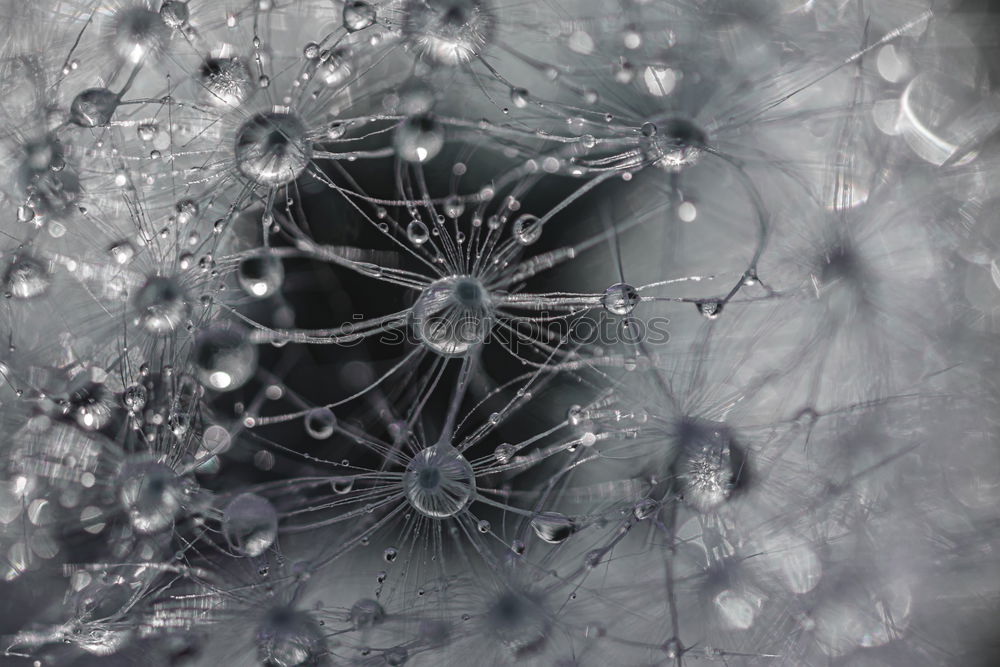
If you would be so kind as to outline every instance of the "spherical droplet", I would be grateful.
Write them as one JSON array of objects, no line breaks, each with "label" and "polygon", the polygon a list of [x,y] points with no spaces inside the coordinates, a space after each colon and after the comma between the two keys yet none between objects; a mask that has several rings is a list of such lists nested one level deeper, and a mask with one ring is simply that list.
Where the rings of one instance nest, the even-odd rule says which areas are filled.
[{"label": "spherical droplet", "polygon": [[193,354],[194,374],[205,387],[220,391],[227,391],[235,389],[246,383],[253,375],[256,370],[257,358],[257,350],[246,338],[243,332],[235,328],[220,326],[199,332],[195,339]]},{"label": "spherical droplet", "polygon": [[140,534],[153,534],[171,527],[182,509],[184,496],[182,481],[172,469],[162,463],[141,460],[125,463],[118,474],[118,498],[129,519],[134,530]]},{"label": "spherical droplet", "polygon": [[412,507],[425,516],[432,518],[445,518],[453,516],[467,508],[474,501],[476,487],[474,474],[471,466],[458,450],[446,443],[438,443],[417,453],[407,466],[403,478],[404,492]]},{"label": "spherical droplet", "polygon": [[526,659],[543,647],[551,631],[551,616],[535,596],[520,593],[514,590],[506,590],[491,601],[484,618],[486,630],[513,653],[515,660]]},{"label": "spherical droplet", "polygon": [[640,300],[640,298],[636,290],[633,286],[623,283],[617,283],[607,288],[601,299],[602,306],[609,312],[615,315],[624,316],[631,313]]},{"label": "spherical droplet", "polygon": [[362,30],[369,27],[374,24],[377,17],[375,8],[368,3],[361,0],[350,0],[344,4],[343,15],[343,24],[346,29],[351,32]]},{"label": "spherical droplet", "polygon": [[480,54],[492,39],[495,28],[496,18],[489,3],[484,0],[408,0],[403,10],[402,33],[406,44],[425,60],[439,65],[455,65],[468,62]]},{"label": "spherical droplet", "polygon": [[146,404],[147,400],[147,390],[141,385],[131,385],[125,389],[122,395],[122,402],[130,411],[137,414],[142,411]]},{"label": "spherical droplet", "polygon": [[301,120],[293,114],[274,111],[254,115],[239,128],[235,140],[234,155],[238,171],[260,185],[279,186],[292,182],[305,170],[312,156],[312,146],[307,136],[307,131]]},{"label": "spherical droplet", "polygon": [[712,301],[701,301],[696,303],[698,311],[704,318],[711,320],[716,320],[720,315],[724,305],[718,301],[710,300]]},{"label": "spherical droplet", "polygon": [[491,298],[479,280],[470,276],[449,276],[438,280],[424,288],[411,310],[411,319],[416,337],[426,346],[442,356],[460,356],[486,341],[493,324],[493,307]]},{"label": "spherical droplet", "polygon": [[381,604],[377,601],[372,599],[365,598],[359,600],[353,604],[349,612],[349,616],[352,623],[356,629],[367,629],[375,626],[379,624],[385,619],[386,613]]},{"label": "spherical droplet", "polygon": [[119,96],[106,88],[89,88],[76,95],[71,104],[70,111],[70,121],[81,127],[91,128],[109,125],[114,114],[120,102]]},{"label": "spherical droplet", "polygon": [[206,428],[202,436],[202,447],[208,454],[215,455],[220,454],[229,449],[232,439],[228,430],[222,426],[215,424]]},{"label": "spherical droplet", "polygon": [[383,557],[386,562],[394,562],[397,558],[399,554],[398,550],[394,547],[387,547],[383,553]]},{"label": "spherical droplet", "polygon": [[574,521],[565,515],[557,512],[545,512],[538,515],[531,520],[531,526],[536,535],[543,541],[553,544],[561,543],[568,539],[576,530],[576,525]]},{"label": "spherical droplet", "polygon": [[331,480],[331,486],[334,492],[339,495],[345,495],[349,493],[353,490],[354,481],[354,477],[336,477]]},{"label": "spherical droplet", "polygon": [[321,440],[329,438],[334,432],[336,424],[336,417],[330,408],[322,407],[310,409],[305,416],[304,421],[305,429],[308,435],[314,439]]},{"label": "spherical droplet", "polygon": [[239,56],[229,58],[208,58],[202,65],[199,71],[199,79],[205,100],[209,103],[218,106],[236,106],[243,102],[253,90],[254,86],[250,70],[246,63]]},{"label": "spherical droplet", "polygon": [[510,99],[514,106],[518,108],[523,108],[527,106],[529,99],[529,93],[526,89],[520,88],[512,88],[510,92]]},{"label": "spherical droplet", "polygon": [[161,5],[159,12],[163,22],[169,27],[175,29],[182,28],[187,22],[189,18],[189,9],[186,1],[178,0],[168,0]]},{"label": "spherical droplet", "polygon": [[536,242],[540,239],[542,232],[542,226],[538,217],[530,214],[523,214],[515,220],[512,226],[512,233],[516,242],[522,245],[527,246]]},{"label": "spherical droplet", "polygon": [[498,463],[505,465],[510,462],[516,453],[516,449],[515,446],[509,443],[502,443],[495,448],[494,457]]},{"label": "spherical droplet", "polygon": [[223,511],[222,529],[229,546],[236,552],[245,556],[254,557],[261,555],[276,541],[278,522],[277,512],[269,500],[252,493],[243,493],[233,498]]},{"label": "spherical droplet", "polygon": [[272,296],[280,290],[284,281],[284,265],[280,258],[272,255],[256,255],[243,259],[240,263],[238,271],[238,280],[241,287],[249,296],[261,299]]},{"label": "spherical droplet", "polygon": [[684,502],[699,512],[709,512],[715,510],[728,500],[735,489],[742,465],[737,465],[739,452],[735,450],[730,431],[724,424],[714,422],[686,421],[681,424],[676,437],[677,451],[674,466],[680,492]]},{"label": "spherical droplet", "polygon": [[410,162],[422,163],[427,162],[439,154],[444,144],[445,133],[442,125],[430,115],[415,115],[408,117],[400,123],[395,132],[394,143],[397,155],[403,160]]},{"label": "spherical droplet", "polygon": [[465,210],[465,204],[461,197],[453,195],[445,199],[443,206],[444,213],[447,217],[455,219],[459,218]]},{"label": "spherical droplet", "polygon": [[407,225],[407,235],[410,241],[415,245],[419,246],[424,244],[429,238],[429,233],[428,229],[424,223],[418,219],[414,219]]},{"label": "spherical droplet", "polygon": [[262,664],[272,667],[304,667],[317,664],[327,651],[323,629],[309,613],[286,607],[278,607],[268,611],[258,626],[256,632],[258,658]]},{"label": "spherical droplet", "polygon": [[45,265],[37,259],[27,255],[17,255],[5,271],[3,281],[5,292],[14,298],[23,299],[30,299],[44,294],[52,284],[52,277]]},{"label": "spherical droplet", "polygon": [[154,58],[163,52],[170,40],[170,29],[161,14],[141,6],[122,8],[114,15],[114,33],[112,37],[113,47],[119,56],[134,64],[138,64],[151,54]]},{"label": "spherical droplet", "polygon": [[403,665],[407,662],[409,655],[408,650],[402,646],[398,646],[387,649],[383,654],[383,659],[388,667],[399,667]]},{"label": "spherical droplet", "polygon": [[163,276],[153,276],[138,290],[133,300],[133,306],[138,315],[140,326],[152,335],[163,336],[173,332],[190,317],[191,306],[186,293],[176,279]]},{"label": "spherical droplet", "polygon": [[657,126],[650,123],[644,124],[641,129],[642,139],[640,143],[645,159],[658,167],[671,171],[676,171],[698,162],[707,143],[707,136],[699,127],[689,120],[678,118],[669,119]]}]

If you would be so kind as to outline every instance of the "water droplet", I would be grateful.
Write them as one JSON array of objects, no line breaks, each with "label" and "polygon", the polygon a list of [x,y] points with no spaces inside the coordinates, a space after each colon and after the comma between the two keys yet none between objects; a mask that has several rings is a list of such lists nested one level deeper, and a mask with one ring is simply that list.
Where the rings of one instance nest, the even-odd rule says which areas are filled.
[{"label": "water droplet", "polygon": [[529,99],[529,93],[526,89],[520,88],[512,88],[510,92],[510,99],[514,106],[518,108],[523,108],[527,106]]},{"label": "water droplet", "polygon": [[542,226],[538,217],[530,214],[523,214],[515,220],[512,227],[512,231],[515,241],[522,245],[527,246],[536,242],[540,239],[542,232]]},{"label": "water droplet", "polygon": [[410,162],[423,163],[429,161],[439,154],[444,144],[445,132],[441,124],[429,115],[415,115],[407,118],[397,127],[394,140],[397,155],[403,160]]},{"label": "water droplet", "polygon": [[398,550],[393,547],[387,547],[383,553],[383,557],[385,561],[390,563],[395,561],[398,556]]},{"label": "water droplet", "polygon": [[230,547],[239,554],[251,557],[261,556],[277,539],[278,518],[276,510],[269,500],[252,493],[243,493],[233,498],[223,511],[222,525],[223,533]]},{"label": "water droplet", "polygon": [[114,14],[114,31],[111,37],[113,47],[120,57],[133,64],[138,64],[148,56],[158,57],[164,51],[170,40],[170,29],[162,15],[143,6],[133,6],[119,9]]},{"label": "water droplet", "polygon": [[309,613],[286,607],[276,607],[267,612],[254,633],[257,643],[258,663],[279,667],[304,667],[317,664],[327,653],[325,634],[322,627]]},{"label": "water droplet", "polygon": [[146,404],[147,400],[147,390],[141,385],[131,385],[125,389],[122,395],[123,404],[133,413],[138,413],[142,411]]},{"label": "water droplet", "polygon": [[429,238],[429,233],[425,224],[421,221],[417,219],[413,219],[407,226],[407,236],[411,242],[418,246],[423,245]]},{"label": "water droplet", "polygon": [[106,88],[89,88],[76,95],[71,104],[70,111],[70,121],[78,126],[89,128],[105,126],[109,124],[120,102],[119,96]]},{"label": "water droplet", "polygon": [[4,273],[3,282],[6,293],[15,298],[22,299],[32,299],[45,293],[51,285],[53,279],[48,269],[42,262],[28,255],[17,255]]},{"label": "water droplet", "polygon": [[277,293],[282,287],[284,280],[284,264],[278,256],[262,254],[244,258],[240,263],[238,271],[238,281],[241,287],[249,296],[260,299],[267,298]]},{"label": "water droplet", "polygon": [[237,169],[244,175],[260,185],[279,186],[292,182],[305,170],[312,156],[312,146],[307,136],[306,128],[298,117],[291,113],[276,112],[258,113],[242,124],[236,135],[234,153]]},{"label": "water droplet", "polygon": [[494,452],[494,456],[498,463],[505,465],[511,461],[516,452],[516,448],[511,443],[504,443],[497,446]]},{"label": "water droplet", "polygon": [[305,430],[310,437],[319,440],[327,439],[333,435],[336,424],[336,418],[333,412],[329,408],[323,407],[319,407],[309,410],[304,419]]},{"label": "water droplet", "polygon": [[349,617],[355,629],[369,629],[382,623],[386,616],[386,612],[382,606],[378,601],[367,598],[363,598],[354,603],[349,612]]},{"label": "water droplet", "polygon": [[195,339],[193,353],[194,372],[199,382],[208,388],[220,391],[230,391],[243,385],[255,374],[257,362],[257,350],[246,338],[243,332],[233,327],[222,325],[199,332]]},{"label": "water droplet", "polygon": [[531,520],[531,526],[536,535],[543,541],[553,544],[558,544],[567,540],[577,529],[575,522],[565,515],[557,512],[545,512],[538,515]]},{"label": "water droplet", "polygon": [[172,469],[163,464],[151,461],[137,460],[124,463],[119,473],[117,485],[119,500],[129,519],[134,530],[140,534],[152,534],[160,532],[172,526],[176,518],[182,511],[184,497],[181,480]]},{"label": "water droplet", "polygon": [[201,66],[199,74],[203,98],[210,104],[217,106],[237,106],[247,98],[252,88],[252,79],[250,69],[244,61],[236,56],[229,58],[208,58]]},{"label": "water droplet", "polygon": [[601,299],[601,303],[605,310],[615,315],[624,316],[630,314],[641,299],[636,290],[633,286],[623,283],[617,283],[607,288]]},{"label": "water droplet", "polygon": [[453,66],[468,62],[481,53],[491,40],[495,29],[496,17],[486,0],[408,0],[403,11],[401,30],[406,45],[424,60],[438,65]]},{"label": "water droplet", "polygon": [[167,0],[161,7],[159,11],[161,17],[164,23],[169,27],[175,29],[182,28],[187,22],[189,18],[189,10],[186,2],[179,0]]},{"label": "water droplet", "polygon": [[426,448],[416,454],[407,466],[403,478],[404,492],[412,507],[425,516],[437,519],[451,517],[465,510],[474,500],[476,487],[473,469],[463,455],[455,448],[445,443],[440,443]]},{"label": "water droplet", "polygon": [[350,32],[359,31],[369,27],[375,23],[377,17],[375,8],[368,3],[361,0],[350,0],[344,4],[343,15],[343,25]]},{"label": "water droplet", "polygon": [[133,300],[133,306],[138,316],[140,326],[150,334],[158,336],[166,335],[176,330],[190,316],[191,308],[186,292],[176,279],[163,276],[152,276],[137,292]]},{"label": "water droplet", "polygon": [[447,217],[455,219],[459,218],[465,210],[465,204],[461,197],[455,195],[451,195],[443,202],[443,211]]},{"label": "water droplet", "polygon": [[714,320],[718,318],[722,312],[723,306],[722,302],[711,300],[713,301],[705,301],[697,302],[696,306],[700,314],[707,319]]},{"label": "water droplet", "polygon": [[354,483],[354,477],[339,477],[331,479],[331,486],[334,492],[340,495],[345,495],[352,491]]}]

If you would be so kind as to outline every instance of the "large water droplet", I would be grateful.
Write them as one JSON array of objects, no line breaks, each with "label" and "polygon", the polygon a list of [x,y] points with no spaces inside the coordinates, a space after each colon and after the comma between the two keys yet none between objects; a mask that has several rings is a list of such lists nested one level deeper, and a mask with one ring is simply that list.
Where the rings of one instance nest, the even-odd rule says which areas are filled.
[{"label": "large water droplet", "polygon": [[233,550],[242,555],[253,557],[261,555],[276,541],[278,521],[277,513],[271,502],[260,496],[250,493],[244,493],[235,497],[223,510],[222,529],[228,543]]},{"label": "large water droplet", "polygon": [[238,170],[245,176],[262,185],[279,186],[292,182],[305,170],[312,156],[312,146],[307,136],[307,131],[301,120],[293,114],[278,112],[258,113],[245,122],[237,132],[234,149],[234,156]]},{"label": "large water droplet", "polygon": [[193,353],[194,372],[199,382],[208,388],[220,391],[230,391],[243,385],[251,378],[256,370],[257,358],[257,349],[246,338],[243,332],[233,327],[221,326],[202,331],[196,336]]},{"label": "large water droplet", "polygon": [[545,512],[538,515],[531,520],[531,526],[536,535],[544,541],[553,544],[559,544],[568,539],[576,530],[576,525],[574,521],[565,515],[557,512]]},{"label": "large water droplet", "polygon": [[42,262],[28,255],[17,255],[5,271],[3,280],[5,291],[14,298],[23,299],[30,299],[44,294],[51,287],[52,279],[49,270]]},{"label": "large water droplet", "polygon": [[395,134],[394,141],[396,152],[400,159],[410,162],[423,163],[431,160],[439,154],[444,144],[445,133],[443,128],[433,117],[426,115],[416,115],[406,118],[397,128]]},{"label": "large water droplet", "polygon": [[240,263],[238,271],[238,280],[241,287],[247,294],[255,298],[263,299],[274,295],[280,290],[284,281],[284,265],[280,258],[272,255],[257,255],[243,259]]},{"label": "large water droplet", "polygon": [[542,232],[542,226],[538,217],[530,214],[523,214],[515,220],[512,226],[512,233],[516,242],[522,245],[527,246],[536,242],[540,239]]},{"label": "large water droplet", "polygon": [[79,126],[89,128],[105,126],[109,124],[120,102],[119,96],[106,88],[89,88],[76,95],[71,104],[70,111],[70,121]]},{"label": "large water droplet", "polygon": [[414,219],[407,225],[407,236],[411,242],[418,246],[423,245],[429,238],[429,234],[428,229],[424,223],[418,219]]},{"label": "large water droplet", "polygon": [[616,315],[623,316],[630,314],[641,299],[633,286],[623,283],[619,283],[608,287],[601,299],[602,306],[609,312]]},{"label": "large water droplet", "polygon": [[318,407],[309,410],[304,419],[305,430],[309,436],[315,439],[320,440],[329,438],[334,432],[336,424],[336,418],[333,412],[329,408],[323,407]]},{"label": "large water droplet", "polygon": [[350,0],[344,4],[343,13],[343,25],[348,31],[353,32],[365,29],[373,25],[377,17],[375,8],[368,3],[361,0]]}]

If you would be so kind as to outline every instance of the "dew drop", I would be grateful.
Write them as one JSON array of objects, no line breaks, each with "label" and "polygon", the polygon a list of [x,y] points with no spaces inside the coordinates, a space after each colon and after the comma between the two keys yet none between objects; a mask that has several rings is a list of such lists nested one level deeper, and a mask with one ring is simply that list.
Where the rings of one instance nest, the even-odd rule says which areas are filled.
[{"label": "dew drop", "polygon": [[531,526],[536,535],[545,542],[553,544],[558,544],[567,540],[577,529],[575,522],[565,515],[557,512],[545,512],[538,515],[531,520]]},{"label": "dew drop", "polygon": [[505,465],[511,461],[516,452],[516,448],[511,443],[502,443],[504,444],[498,445],[494,452],[494,457],[498,463]]},{"label": "dew drop", "polygon": [[240,262],[238,273],[238,281],[241,287],[249,296],[259,299],[267,298],[277,293],[281,288],[284,281],[284,266],[280,258],[276,256],[263,254],[247,257]]},{"label": "dew drop", "polygon": [[120,97],[106,88],[89,88],[76,95],[71,104],[70,111],[70,121],[78,126],[88,128],[105,126],[109,124],[120,102]]},{"label": "dew drop", "polygon": [[198,380],[208,388],[219,391],[229,391],[240,387],[250,380],[256,370],[257,360],[257,350],[240,330],[225,325],[200,331],[195,339],[193,353],[194,373]]},{"label": "dew drop", "polygon": [[407,236],[411,242],[418,246],[422,245],[429,240],[429,233],[425,224],[421,220],[415,219],[410,221],[407,227]]},{"label": "dew drop", "polygon": [[354,32],[362,30],[369,27],[375,23],[377,17],[375,8],[368,3],[361,0],[355,0],[345,3],[343,11],[343,25],[350,32]]},{"label": "dew drop", "polygon": [[410,162],[421,163],[428,162],[439,154],[444,144],[444,128],[432,117],[428,115],[415,115],[407,118],[398,126],[395,133],[394,142],[397,155],[403,160]]},{"label": "dew drop", "polygon": [[724,306],[721,302],[712,300],[713,301],[702,301],[695,303],[699,313],[708,320],[716,320],[720,315]]},{"label": "dew drop", "polygon": [[512,227],[512,231],[515,241],[522,245],[527,246],[535,243],[540,239],[542,232],[542,226],[538,217],[530,214],[523,214],[515,220]]},{"label": "dew drop", "polygon": [[336,424],[336,418],[333,412],[329,408],[323,407],[319,407],[309,410],[304,419],[305,430],[310,437],[319,440],[327,439],[333,435]]},{"label": "dew drop", "polygon": [[636,290],[633,286],[623,283],[619,283],[608,287],[601,299],[602,305],[606,311],[615,315],[624,316],[630,314],[641,299]]},{"label": "dew drop", "polygon": [[234,498],[223,510],[222,529],[229,546],[239,554],[251,557],[261,556],[276,540],[278,523],[277,512],[269,500],[252,493],[242,493]]},{"label": "dew drop", "polygon": [[465,204],[461,197],[455,195],[451,195],[443,202],[443,209],[446,216],[450,218],[456,219],[461,216],[465,209]]}]

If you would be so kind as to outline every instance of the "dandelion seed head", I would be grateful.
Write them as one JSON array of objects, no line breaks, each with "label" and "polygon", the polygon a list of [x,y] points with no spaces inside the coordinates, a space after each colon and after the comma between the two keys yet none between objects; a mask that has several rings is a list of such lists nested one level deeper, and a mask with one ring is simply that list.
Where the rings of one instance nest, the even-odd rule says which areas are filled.
[{"label": "dandelion seed head", "polygon": [[491,6],[484,0],[410,0],[403,9],[402,32],[406,41],[419,56],[435,64],[452,66],[466,63],[478,56],[491,41],[495,30],[496,18]]}]

